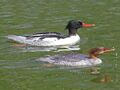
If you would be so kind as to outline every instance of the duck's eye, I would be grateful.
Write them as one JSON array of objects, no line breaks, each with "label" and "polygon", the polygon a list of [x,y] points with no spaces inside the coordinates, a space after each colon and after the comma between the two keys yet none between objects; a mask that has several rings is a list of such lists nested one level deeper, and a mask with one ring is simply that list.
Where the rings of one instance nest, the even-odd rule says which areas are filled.
[{"label": "duck's eye", "polygon": [[84,22],[79,21],[81,22],[79,22],[82,27],[83,23]]}]

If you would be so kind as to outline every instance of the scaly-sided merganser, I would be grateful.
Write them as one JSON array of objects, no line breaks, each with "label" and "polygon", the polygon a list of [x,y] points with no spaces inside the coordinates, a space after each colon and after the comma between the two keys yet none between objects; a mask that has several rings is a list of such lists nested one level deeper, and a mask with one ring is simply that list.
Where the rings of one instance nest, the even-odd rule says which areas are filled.
[{"label": "scaly-sided merganser", "polygon": [[80,21],[72,20],[70,22],[69,20],[67,27],[66,25],[66,30],[67,28],[69,32],[68,36],[65,36],[59,33],[55,32],[50,32],[36,33],[29,36],[22,36],[12,35],[8,35],[7,38],[15,41],[21,43],[30,45],[35,46],[54,46],[69,45],[73,45],[77,43],[78,41],[79,43],[80,38],[78,34],[77,33],[77,29],[83,27],[90,27],[96,25],[94,24],[86,24]]},{"label": "scaly-sided merganser", "polygon": [[62,54],[58,55],[45,57],[37,59],[37,61],[41,61],[51,63],[49,64],[61,65],[70,66],[85,67],[95,66],[101,64],[102,62],[103,61],[99,58],[98,57],[99,55],[107,52],[113,51],[116,49],[112,49],[101,47],[97,48],[94,48],[90,50],[89,55],[77,54],[70,54],[60,55]]}]

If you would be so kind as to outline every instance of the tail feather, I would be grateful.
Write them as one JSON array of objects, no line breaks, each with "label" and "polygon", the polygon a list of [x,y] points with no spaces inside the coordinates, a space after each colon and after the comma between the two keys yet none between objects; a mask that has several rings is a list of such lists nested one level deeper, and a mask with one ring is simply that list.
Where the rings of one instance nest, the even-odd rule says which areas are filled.
[{"label": "tail feather", "polygon": [[9,39],[17,42],[24,43],[26,39],[27,38],[23,36],[11,35],[7,35],[9,36],[5,36]]}]

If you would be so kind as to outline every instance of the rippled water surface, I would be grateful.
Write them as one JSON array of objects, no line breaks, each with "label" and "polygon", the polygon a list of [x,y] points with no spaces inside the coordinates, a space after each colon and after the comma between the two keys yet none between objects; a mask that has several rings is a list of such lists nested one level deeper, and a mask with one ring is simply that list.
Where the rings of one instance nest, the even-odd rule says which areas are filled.
[{"label": "rippled water surface", "polygon": [[[90,90],[88,89],[95,90],[119,90],[120,66],[119,67],[120,60],[119,62],[120,55],[119,57],[120,51],[120,27],[119,23],[120,19],[120,1],[118,0],[61,0],[0,0],[0,90]],[[95,27],[87,28],[83,28],[78,30],[78,34],[80,35],[81,39],[80,43],[74,46],[70,47],[63,47],[59,48],[55,47],[28,47],[30,46],[22,47],[16,47],[16,43],[10,41],[5,38],[5,36],[13,34],[20,35],[27,35],[32,33],[41,32],[45,32],[49,31],[58,32],[62,33],[67,34],[67,30],[64,29],[68,21],[74,19],[81,20],[88,23],[95,23],[96,25]],[[96,75],[91,75],[89,68],[82,68],[84,69],[70,67],[54,66],[50,66],[45,63],[41,62],[37,62],[36,59],[41,57],[64,53],[81,53],[87,54],[88,50],[94,47],[100,47],[98,46],[110,47],[114,47],[117,51],[101,56],[102,61],[103,59],[103,64],[99,66],[100,70],[100,74]],[[104,80],[104,76],[108,76],[106,80]]]}]

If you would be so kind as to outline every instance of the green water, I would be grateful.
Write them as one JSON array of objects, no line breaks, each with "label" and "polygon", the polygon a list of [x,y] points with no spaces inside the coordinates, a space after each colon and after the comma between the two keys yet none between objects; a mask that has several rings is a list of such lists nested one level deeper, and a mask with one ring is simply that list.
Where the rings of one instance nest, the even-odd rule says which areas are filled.
[{"label": "green water", "polygon": [[[120,63],[119,59],[120,49],[120,33],[119,29],[120,27],[119,23],[120,19],[120,0],[0,0],[0,90],[119,90],[120,68],[119,63]],[[74,19],[81,20],[88,23],[95,23],[97,26],[90,28],[82,28],[78,33],[81,38],[81,42],[79,43],[81,50],[79,51],[72,51],[52,52],[54,51],[46,52],[35,51],[33,52],[23,52],[23,48],[14,47],[13,44],[4,37],[11,34],[22,35],[28,34],[36,32],[54,31],[68,34],[64,28],[68,21]],[[55,66],[56,67],[47,67],[42,63],[35,60],[46,55],[52,55],[62,53],[85,53],[91,48],[96,47],[100,47],[98,46],[111,47],[116,48],[116,51],[100,56],[104,63],[100,67],[100,75],[91,75],[88,69],[74,69]],[[99,82],[99,78],[105,75],[109,75],[113,81],[106,83],[95,82],[96,78]]]}]

